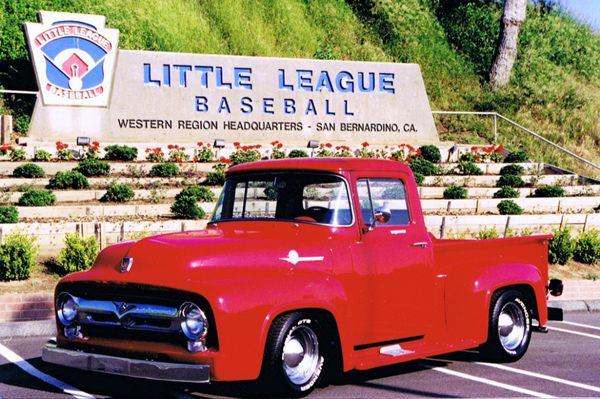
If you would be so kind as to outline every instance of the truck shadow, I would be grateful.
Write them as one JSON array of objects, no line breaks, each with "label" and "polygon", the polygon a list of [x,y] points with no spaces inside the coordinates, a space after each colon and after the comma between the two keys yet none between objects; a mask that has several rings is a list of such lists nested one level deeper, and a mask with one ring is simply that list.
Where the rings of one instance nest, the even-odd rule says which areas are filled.
[{"label": "truck shadow", "polygon": [[[221,397],[230,398],[264,398],[268,388],[255,382],[229,383],[212,383],[208,385],[159,382],[95,373],[90,373],[68,368],[46,364],[38,357],[25,360],[32,366],[45,373],[92,395],[120,398],[193,398],[197,399]],[[376,396],[378,391],[384,391],[398,395],[417,395],[431,398],[454,397],[445,393],[442,386],[437,392],[401,386],[402,381],[386,381],[387,378],[413,374],[428,370],[423,361],[417,361],[383,367],[367,371],[354,371],[346,374],[325,388],[318,389],[315,396],[319,396],[319,392],[326,392],[330,390],[342,390],[341,396],[352,396],[353,386],[361,391],[360,396]],[[41,397],[45,396],[42,392],[50,394],[59,393],[59,390],[29,375],[13,364],[0,365],[0,384],[39,392]],[[445,355],[443,359],[467,361],[477,361],[476,355],[463,352]],[[435,362],[435,366],[444,366],[443,362]]]}]

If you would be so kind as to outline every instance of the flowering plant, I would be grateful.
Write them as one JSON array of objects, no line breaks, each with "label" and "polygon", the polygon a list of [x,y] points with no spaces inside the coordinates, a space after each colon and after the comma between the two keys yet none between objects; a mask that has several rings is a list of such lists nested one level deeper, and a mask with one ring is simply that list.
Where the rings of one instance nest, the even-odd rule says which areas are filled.
[{"label": "flowering plant", "polygon": [[365,141],[365,142],[361,143],[361,148],[357,149],[354,153],[356,157],[365,158],[374,158],[375,154],[373,150],[369,148],[370,144],[369,143]]},{"label": "flowering plant", "polygon": [[12,146],[10,144],[5,144],[1,146],[0,147],[0,155],[6,155],[10,150],[11,152]]},{"label": "flowering plant", "polygon": [[321,143],[316,153],[316,157],[332,157],[334,154],[332,150],[331,150],[333,146],[331,143]]},{"label": "flowering plant", "polygon": [[85,157],[88,158],[97,159],[99,156],[100,145],[99,141],[92,141],[91,143],[86,146],[85,153]]},{"label": "flowering plant", "polygon": [[57,152],[57,156],[58,160],[62,160],[64,161],[69,160],[73,158],[73,153],[68,149],[69,145],[60,141],[57,141],[55,144]]},{"label": "flowering plant", "polygon": [[271,142],[271,154],[270,158],[273,159],[280,159],[285,158],[286,155],[284,150],[282,150],[283,146],[284,145],[280,142],[276,140],[276,141]]},{"label": "flowering plant", "polygon": [[7,153],[8,151],[8,156],[11,161],[20,161],[25,160],[26,156],[26,152],[23,148],[19,146],[15,147],[9,145],[6,151]]},{"label": "flowering plant", "polygon": [[194,161],[199,162],[209,162],[213,160],[213,155],[212,151],[211,146],[209,143],[199,142],[197,143],[198,149],[196,149],[196,154],[194,160]]},{"label": "flowering plant", "polygon": [[420,156],[420,149],[417,149],[409,144],[400,144],[397,149],[391,151],[390,158],[403,163],[409,163]]},{"label": "flowering plant", "polygon": [[169,149],[169,161],[171,162],[175,162],[180,163],[188,160],[189,159],[189,155],[185,153],[185,148],[181,146],[169,144],[167,148]]},{"label": "flowering plant", "polygon": [[345,145],[339,145],[341,146],[336,146],[335,149],[336,150],[334,154],[335,157],[352,157],[352,152],[350,151],[350,147]]},{"label": "flowering plant", "polygon": [[389,147],[386,145],[385,147],[376,149],[374,153],[374,157],[376,158],[383,159],[388,159],[389,157],[389,150],[388,152]]},{"label": "flowering plant", "polygon": [[234,144],[236,151],[230,155],[230,160],[232,165],[236,165],[244,163],[257,161],[261,159],[261,154],[259,150],[262,146],[260,144],[254,145],[247,145],[243,146],[238,142],[234,142]]},{"label": "flowering plant", "polygon": [[501,162],[503,159],[504,146],[500,145],[497,146],[493,144],[488,146],[475,146],[471,147],[471,151],[466,153],[462,154],[460,158],[461,161],[482,162]]},{"label": "flowering plant", "polygon": [[155,148],[146,148],[145,152],[146,154],[146,160],[150,162],[155,162],[159,163],[165,161],[165,155],[160,146]]}]

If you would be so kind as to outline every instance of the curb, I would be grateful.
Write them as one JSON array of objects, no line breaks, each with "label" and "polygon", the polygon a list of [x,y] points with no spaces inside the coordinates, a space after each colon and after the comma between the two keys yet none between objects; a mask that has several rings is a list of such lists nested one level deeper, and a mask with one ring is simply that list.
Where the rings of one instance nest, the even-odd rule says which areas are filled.
[{"label": "curb", "polygon": [[600,312],[600,300],[552,300],[548,301],[548,308],[556,308],[561,309],[564,313],[577,312]]},{"label": "curb", "polygon": [[13,322],[0,322],[0,338],[2,338],[36,336],[47,336],[52,337],[56,335],[56,325],[54,319],[50,319],[46,320],[29,321]]}]

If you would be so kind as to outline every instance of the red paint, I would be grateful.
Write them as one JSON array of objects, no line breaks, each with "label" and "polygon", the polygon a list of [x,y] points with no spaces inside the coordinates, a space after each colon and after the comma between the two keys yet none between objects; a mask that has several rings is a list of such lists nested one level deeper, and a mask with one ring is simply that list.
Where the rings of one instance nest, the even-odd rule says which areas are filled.
[{"label": "red paint", "polygon": [[[495,290],[512,285],[527,285],[535,292],[540,326],[547,322],[546,286],[548,278],[547,257],[547,236],[484,240],[438,240],[426,231],[416,185],[409,167],[393,161],[354,159],[296,159],[252,163],[230,168],[229,174],[275,170],[327,171],[339,174],[348,181],[354,210],[360,208],[355,181],[360,178],[396,178],[404,180],[412,221],[404,227],[380,225],[368,232],[359,211],[352,226],[336,227],[319,225],[305,221],[230,221],[209,225],[206,230],[162,235],[112,246],[102,251],[91,270],[70,275],[61,280],[57,292],[70,283],[85,281],[146,284],[192,292],[203,296],[211,306],[218,334],[219,349],[191,355],[181,343],[145,342],[93,337],[86,337],[84,345],[123,355],[133,354],[164,355],[173,361],[211,364],[211,379],[225,381],[255,379],[259,376],[267,332],[273,319],[290,310],[312,308],[329,312],[335,319],[340,337],[344,370],[365,369],[477,346],[486,340],[490,299]],[[375,342],[421,336],[401,344],[403,349],[412,350],[414,354],[397,357],[379,355],[379,346],[368,346]],[[303,257],[324,256],[324,261],[291,263],[284,260],[292,249]],[[121,273],[118,266],[124,256],[134,257],[135,261],[131,272]],[[69,344],[59,330],[58,345],[64,346]],[[411,245],[416,242],[426,242],[426,247]]]}]

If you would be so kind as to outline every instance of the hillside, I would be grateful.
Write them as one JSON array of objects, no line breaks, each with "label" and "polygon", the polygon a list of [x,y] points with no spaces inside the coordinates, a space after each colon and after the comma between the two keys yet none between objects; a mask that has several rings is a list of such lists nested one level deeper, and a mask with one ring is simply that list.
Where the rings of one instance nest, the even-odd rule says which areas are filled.
[{"label": "hillside", "polygon": [[[492,0],[465,1],[455,0],[248,0],[166,0],[162,1],[132,0],[0,0],[0,86],[16,89],[36,89],[21,29],[22,21],[36,21],[36,11],[42,9],[104,14],[108,18],[108,25],[121,30],[121,48],[186,52],[379,61],[415,62],[421,65],[433,110],[493,110],[512,118],[591,160],[600,160],[600,37],[558,9],[543,5],[530,6],[527,20],[521,31],[519,53],[510,88],[493,93],[485,83],[498,35],[502,4]],[[489,141],[491,137],[491,121],[476,117],[440,117],[438,126],[442,139],[472,143]],[[513,148],[521,144],[536,158],[584,172],[580,167],[556,152],[528,139],[506,125],[500,124],[501,142]],[[32,105],[31,98],[7,95],[3,105],[17,116],[17,129],[25,130]]]}]

